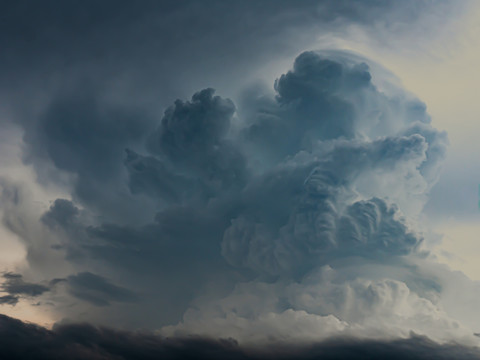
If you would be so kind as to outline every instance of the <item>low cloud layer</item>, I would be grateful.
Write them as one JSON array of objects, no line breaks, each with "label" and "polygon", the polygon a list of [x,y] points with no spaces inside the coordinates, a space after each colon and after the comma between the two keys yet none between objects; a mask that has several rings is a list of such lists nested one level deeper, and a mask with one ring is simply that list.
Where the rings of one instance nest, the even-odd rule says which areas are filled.
[{"label": "low cloud layer", "polygon": [[282,346],[274,348],[246,348],[240,346],[232,339],[184,338],[163,338],[153,334],[121,331],[105,328],[99,328],[83,324],[71,324],[57,325],[51,330],[0,315],[0,357],[11,359],[42,359],[65,358],[80,360],[89,359],[193,359],[292,359],[310,360],[319,359],[411,359],[417,360],[430,359],[480,359],[480,349],[462,346],[455,343],[440,345],[426,338],[412,334],[409,338],[389,341],[371,341],[351,339],[334,339],[324,342],[311,344],[307,346]]},{"label": "low cloud layer", "polygon": [[108,280],[101,276],[88,272],[83,272],[63,278],[56,278],[42,284],[25,282],[21,274],[7,273],[3,275],[4,280],[0,287],[1,291],[8,294],[0,297],[1,304],[16,305],[20,298],[34,299],[35,298],[42,298],[42,295],[48,295],[48,292],[57,291],[59,287],[64,286],[67,292],[73,297],[87,302],[96,306],[109,306],[111,301],[116,302],[137,302],[138,296],[131,291],[113,284]]}]

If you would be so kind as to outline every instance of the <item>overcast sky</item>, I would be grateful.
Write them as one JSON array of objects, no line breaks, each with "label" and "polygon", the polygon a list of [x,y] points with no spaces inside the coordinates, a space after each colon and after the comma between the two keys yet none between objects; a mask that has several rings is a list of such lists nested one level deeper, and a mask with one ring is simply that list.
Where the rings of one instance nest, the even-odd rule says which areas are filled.
[{"label": "overcast sky", "polygon": [[[480,295],[479,237],[480,197],[478,91],[480,51],[480,4],[467,1],[356,1],[352,0],[252,1],[45,1],[18,1],[3,5],[0,17],[0,281],[0,313],[54,330],[36,329],[4,316],[4,328],[41,342],[48,336],[53,354],[74,353],[89,358],[141,352],[182,357],[170,349],[214,349],[239,356],[275,356],[276,343],[307,358],[309,352],[297,346],[314,346],[312,354],[336,356],[339,344],[375,351],[418,351],[419,359],[430,350],[473,358],[479,344],[480,314],[475,306]],[[111,336],[125,336],[125,348],[96,353],[76,346],[71,327],[87,338],[91,336],[111,341]],[[203,343],[190,343],[191,335],[210,339]],[[106,326],[110,332],[94,335],[95,326]],[[168,335],[172,342],[151,345]]]}]

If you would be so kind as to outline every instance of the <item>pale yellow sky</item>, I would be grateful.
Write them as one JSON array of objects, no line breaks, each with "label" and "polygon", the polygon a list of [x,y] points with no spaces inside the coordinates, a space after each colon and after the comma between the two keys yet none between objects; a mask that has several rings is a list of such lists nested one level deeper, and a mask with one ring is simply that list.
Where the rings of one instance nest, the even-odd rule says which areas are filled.
[{"label": "pale yellow sky", "polygon": [[[27,192],[22,197],[26,197],[26,205],[29,209],[28,214],[36,218],[47,209],[50,201],[58,197],[69,197],[60,189],[46,189],[37,183],[35,173],[31,166],[25,165],[22,161],[22,133],[18,127],[4,125],[0,134],[0,172],[2,176],[2,183],[0,183],[0,200],[5,187],[9,187],[9,182],[22,185]],[[10,231],[4,224],[0,222],[0,272],[6,272],[17,271],[23,273],[28,273],[28,264],[26,260],[26,250],[25,246],[19,237]],[[15,306],[4,304],[0,306],[0,313],[23,320],[46,326],[50,326],[57,320],[48,306],[35,306],[41,299],[26,299],[20,299]],[[3,219],[4,213],[9,211],[8,207],[0,206],[0,218]],[[0,296],[8,294],[0,292]],[[36,282],[41,279],[31,279]],[[40,233],[35,234],[40,237]]]},{"label": "pale yellow sky", "polygon": [[460,18],[452,23],[448,32],[430,42],[425,42],[410,49],[403,49],[392,47],[384,48],[377,46],[371,46],[367,43],[355,43],[347,41],[343,41],[347,47],[364,54],[379,62],[398,76],[405,88],[414,93],[427,104],[428,111],[432,116],[435,127],[447,131],[451,142],[450,154],[458,154],[466,151],[470,152],[472,144],[477,144],[477,132],[480,128],[479,116],[480,112],[479,86],[480,80],[480,2],[478,2],[464,18]]},{"label": "pale yellow sky", "polygon": [[461,271],[474,280],[480,280],[480,223],[475,223],[444,222],[446,223],[437,225],[436,230],[444,235],[441,246],[436,251],[439,261],[448,264],[451,268]]}]

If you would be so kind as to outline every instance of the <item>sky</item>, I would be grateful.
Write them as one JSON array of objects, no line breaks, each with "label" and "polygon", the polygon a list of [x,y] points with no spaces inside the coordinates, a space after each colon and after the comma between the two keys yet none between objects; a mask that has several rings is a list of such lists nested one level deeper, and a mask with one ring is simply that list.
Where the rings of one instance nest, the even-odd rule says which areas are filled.
[{"label": "sky", "polygon": [[476,99],[480,56],[480,4],[474,1],[281,0],[223,1],[109,1],[46,0],[41,2],[17,1],[2,5],[0,28],[0,215],[0,339],[0,355],[11,358],[76,358],[80,359],[219,358],[255,359],[260,358],[428,358],[480,359],[480,314],[476,305],[480,294],[480,244],[480,171],[477,158],[480,104]]}]

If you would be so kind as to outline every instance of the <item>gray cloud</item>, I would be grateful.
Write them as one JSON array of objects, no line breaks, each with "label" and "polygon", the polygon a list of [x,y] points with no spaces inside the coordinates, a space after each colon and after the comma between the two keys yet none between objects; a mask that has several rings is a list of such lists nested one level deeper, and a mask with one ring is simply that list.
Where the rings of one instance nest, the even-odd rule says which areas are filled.
[{"label": "gray cloud", "polygon": [[[246,179],[245,159],[232,142],[226,139],[235,107],[232,101],[214,95],[214,89],[205,89],[193,95],[191,102],[176,101],[174,106],[167,109],[159,127],[150,137],[148,144],[151,152],[163,158],[182,175],[189,177],[194,177],[193,182],[198,178],[202,180],[197,186],[202,190],[207,192],[207,196],[211,194],[216,196],[219,191],[235,186],[242,186]],[[160,168],[157,164],[156,169]]]},{"label": "gray cloud", "polygon": [[[276,82],[277,97],[267,100],[276,114],[269,125],[280,138],[296,139],[294,145],[275,143],[250,137],[252,129],[265,121],[257,102],[243,104],[252,117],[234,119],[235,106],[232,101],[215,96],[211,88],[195,93],[191,101],[178,101],[166,110],[157,128],[143,137],[146,141],[145,155],[128,148],[116,166],[126,166],[131,200],[140,204],[144,197],[156,199],[159,208],[143,226],[92,220],[84,215],[96,208],[87,208],[81,211],[72,201],[57,199],[41,219],[53,232],[61,234],[61,246],[70,261],[80,266],[91,259],[125,278],[138,289],[148,289],[150,296],[162,299],[171,309],[169,316],[132,313],[158,323],[175,322],[195,298],[209,287],[210,281],[221,273],[222,282],[230,283],[238,276],[245,280],[266,277],[300,278],[320,267],[348,257],[362,258],[367,262],[381,263],[397,261],[399,268],[406,267],[401,257],[416,254],[423,237],[408,227],[409,210],[402,201],[423,203],[423,195],[436,179],[435,169],[439,166],[445,147],[445,136],[434,129],[422,103],[397,88],[394,92],[380,91],[373,81],[368,60],[346,53],[321,54],[310,52],[300,55],[293,69]],[[98,289],[85,289],[83,296],[74,284],[85,276],[67,278],[70,294],[98,305],[116,301],[115,296]],[[271,150],[276,155],[261,166],[256,165],[254,148]],[[334,132],[346,108],[351,121],[344,130]],[[153,282],[159,286],[155,289],[149,288]]]},{"label": "gray cloud", "polygon": [[154,157],[141,155],[127,148],[126,153],[125,165],[129,173],[129,185],[130,189],[133,194],[145,194],[162,200],[168,203],[182,203],[187,198],[194,196],[195,190],[190,190],[200,187],[200,194],[202,189],[196,180],[180,174],[176,174],[168,168],[166,164]]},{"label": "gray cloud", "polygon": [[138,301],[138,296],[133,292],[127,289],[117,286],[113,284],[103,277],[87,272],[83,272],[78,274],[69,276],[66,280],[68,285],[68,290],[70,294],[77,298],[88,302],[97,306],[103,306],[110,305],[110,302],[133,302]]},{"label": "gray cloud", "polygon": [[49,209],[42,217],[42,221],[50,227],[54,227],[59,226],[64,228],[72,224],[78,216],[79,210],[71,201],[64,199],[56,199]]},{"label": "gray cloud", "polygon": [[262,349],[243,347],[231,339],[185,338],[162,338],[149,333],[128,332],[96,327],[86,324],[58,324],[51,330],[0,315],[0,354],[3,358],[16,359],[50,359],[55,358],[84,359],[243,359],[353,359],[413,359],[417,360],[430,359],[480,359],[479,348],[463,346],[455,343],[441,345],[425,337],[412,334],[407,339],[381,340],[361,340],[349,338],[336,338],[307,346],[280,344]]},{"label": "gray cloud", "polygon": [[0,300],[2,304],[16,305],[21,297],[34,298],[49,292],[59,283],[65,283],[67,287],[67,291],[74,297],[88,302],[97,306],[103,306],[110,305],[110,302],[134,302],[138,300],[138,296],[131,291],[113,284],[103,277],[87,272],[83,272],[78,274],[69,276],[65,279],[54,279],[50,281],[48,285],[25,282],[20,274],[7,273],[3,275],[5,280],[1,286],[2,291],[8,293],[8,295],[2,296]]},{"label": "gray cloud", "polygon": [[[410,260],[425,257],[419,250],[423,236],[410,228],[409,220],[417,216],[425,202],[425,196],[438,177],[438,170],[445,151],[446,137],[432,127],[424,104],[397,88],[389,91],[376,88],[368,60],[345,53],[326,54],[309,52],[300,55],[291,71],[276,81],[277,97],[262,97],[260,103],[269,105],[269,116],[256,100],[242,105],[252,107],[241,133],[245,142],[242,146],[254,174],[238,194],[230,225],[223,234],[222,254],[232,266],[252,271],[255,275],[238,283],[230,294],[192,304],[178,325],[163,328],[166,335],[194,333],[215,336],[225,333],[245,343],[263,340],[288,338],[292,341],[312,341],[330,336],[336,332],[346,334],[359,332],[397,336],[406,328],[428,334],[442,322],[443,330],[435,334],[436,339],[446,340],[458,329],[458,336],[468,338],[473,336],[435,305],[441,291],[433,277],[426,277],[422,283]],[[365,266],[380,269],[391,266],[382,280],[369,270],[362,275],[360,269]],[[264,154],[263,149],[274,154],[255,164],[256,153]],[[303,328],[297,335],[286,335],[293,326]],[[333,265],[332,275],[315,275]],[[266,131],[256,139],[251,132],[260,128]],[[269,133],[288,141],[270,141]],[[390,300],[395,299],[407,307],[402,310]],[[344,269],[347,263],[355,264],[352,269]],[[417,314],[425,314],[423,321],[418,321]],[[315,287],[324,288],[323,292],[316,293]],[[205,328],[208,323],[216,323],[215,327]],[[378,325],[371,327],[371,318]]]},{"label": "gray cloud", "polygon": [[[409,219],[419,213],[409,209],[412,204],[422,207],[426,193],[437,177],[436,173],[445,151],[445,136],[434,129],[422,103],[396,86],[380,88],[382,72],[376,74],[377,65],[357,55],[338,52],[305,52],[298,57],[292,69],[276,81],[277,96],[265,95],[258,100],[244,101],[237,110],[232,101],[215,95],[210,88],[197,92],[189,101],[178,100],[166,110],[156,126],[136,127],[137,119],[115,108],[108,110],[88,102],[83,106],[52,105],[37,124],[42,130],[25,137],[31,146],[44,144],[55,166],[76,176],[73,200],[57,199],[40,218],[51,237],[49,249],[76,268],[77,275],[63,276],[66,292],[85,303],[115,309],[121,303],[131,303],[129,309],[116,320],[151,327],[178,322],[192,303],[205,294],[218,293],[227,294],[238,281],[300,280],[320,267],[354,257],[373,264],[396,263],[399,270],[407,268],[404,256],[417,256],[422,235],[409,228]],[[159,302],[171,310],[167,313],[151,312]],[[82,305],[67,308],[69,317],[84,310]],[[133,303],[137,293],[147,294],[140,307]],[[430,292],[427,281],[417,288],[419,293]],[[80,189],[93,187],[84,198]],[[391,275],[395,280],[399,276],[393,270]],[[113,284],[122,278],[122,286]],[[105,312],[107,321],[115,321]],[[116,200],[105,206],[106,199]],[[259,163],[258,158],[271,153]],[[268,113],[261,104],[268,104]]]},{"label": "gray cloud", "polygon": [[3,295],[5,296],[0,296],[0,304],[16,305],[18,303],[19,299],[17,296],[9,295]]},{"label": "gray cloud", "polygon": [[[59,186],[66,194],[39,213],[28,207],[25,194],[12,185],[2,197],[8,228],[24,239],[31,268],[51,279],[57,264],[66,265],[50,286],[60,293],[63,286],[69,296],[55,298],[57,315],[103,323],[156,328],[177,323],[170,329],[205,334],[238,330],[258,336],[291,334],[291,324],[310,330],[347,331],[402,336],[412,328],[428,334],[429,329],[445,329],[435,339],[455,338],[455,330],[467,339],[471,332],[453,321],[441,308],[442,288],[431,273],[421,280],[410,259],[421,259],[422,234],[411,226],[424,205],[429,190],[437,180],[447,141],[446,135],[432,128],[425,104],[390,81],[382,67],[365,58],[346,52],[301,52],[291,70],[280,76],[270,91],[249,94],[236,104],[231,100],[252,77],[260,66],[275,58],[281,61],[301,51],[321,32],[335,36],[346,33],[351,23],[372,34],[372,41],[382,41],[383,32],[409,32],[402,24],[406,19],[413,32],[425,15],[457,6],[453,2],[337,1],[264,1],[247,5],[243,2],[145,2],[136,6],[129,2],[54,4],[48,1],[41,5],[8,5],[6,21],[1,25],[16,36],[0,39],[10,57],[2,55],[0,62],[17,71],[20,76],[6,76],[13,119],[24,131],[24,160],[33,166],[42,187]],[[9,280],[25,293],[41,289],[21,280]],[[327,304],[321,309],[307,300],[316,295]],[[334,280],[315,274],[332,267]],[[24,59],[36,57],[36,65],[29,69]],[[383,280],[371,275],[388,267]],[[201,305],[204,300],[216,306],[215,311]],[[325,288],[325,293],[315,294],[316,288]],[[370,321],[377,322],[377,329],[368,326]],[[32,85],[24,91],[25,78]],[[13,21],[22,15],[24,22]]]},{"label": "gray cloud", "polygon": [[[228,4],[212,0],[207,7],[191,1],[171,2],[146,1],[140,5],[125,1],[97,4],[91,1],[66,5],[50,1],[38,6],[21,2],[5,6],[4,34],[11,34],[0,39],[6,54],[0,59],[8,70],[8,91],[4,92],[16,122],[25,129],[29,160],[36,164],[38,174],[47,172],[49,160],[55,168],[44,175],[50,182],[58,180],[54,170],[59,169],[81,175],[74,185],[80,200],[92,206],[95,198],[103,198],[101,211],[112,214],[112,208],[127,210],[124,202],[131,202],[119,185],[111,183],[113,174],[120,170],[118,159],[121,155],[117,148],[131,147],[138,137],[147,133],[149,120],[178,96],[185,97],[197,90],[213,84],[232,95],[238,90],[237,82],[248,79],[253,63],[265,63],[273,57],[291,57],[315,38],[319,31],[344,32],[352,22],[367,30],[375,23],[375,27],[386,28],[404,23],[420,21],[422,14],[451,13],[463,7],[446,1],[435,1],[428,5],[414,2],[370,1],[352,4],[347,1],[304,1],[300,4],[288,1],[264,1],[256,5],[234,0]],[[141,207],[122,215],[122,220],[140,218]],[[297,143],[300,137],[293,131],[288,140]],[[307,113],[314,110],[307,104],[301,108]],[[35,67],[24,61],[36,58]],[[331,106],[345,104],[339,98]],[[287,79],[279,79],[280,89]],[[106,179],[109,187],[100,188]],[[25,90],[24,82],[28,80],[30,86]],[[390,20],[383,22],[373,21],[380,18]],[[353,73],[345,78],[354,81]],[[217,161],[229,161],[222,157]],[[26,101],[32,106],[24,107]]]},{"label": "gray cloud", "polygon": [[49,291],[49,287],[42,285],[33,283],[25,282],[21,274],[9,273],[5,273],[3,276],[5,280],[1,286],[2,291],[9,293],[11,295],[18,295],[22,296],[35,297],[41,295],[46,292]]},{"label": "gray cloud", "polygon": [[[360,255],[382,258],[391,255],[406,255],[415,249],[422,239],[409,231],[398,215],[395,207],[391,208],[383,200],[376,198],[360,201],[353,201],[360,190],[353,188],[359,177],[366,173],[377,171],[397,173],[397,165],[401,162],[419,164],[424,160],[426,145],[423,137],[417,135],[409,137],[386,138],[368,143],[341,142],[329,152],[308,159],[300,166],[295,161],[274,170],[246,191],[244,199],[248,204],[242,214],[232,222],[232,226],[226,230],[222,246],[224,255],[232,264],[246,266],[272,274],[289,273],[294,269],[305,271],[337,256]],[[284,209],[281,216],[278,209]],[[277,196],[279,192],[286,197]]]},{"label": "gray cloud", "polygon": [[244,104],[256,108],[246,113],[254,119],[248,119],[253,123],[244,130],[244,135],[252,144],[258,152],[278,161],[285,155],[292,155],[301,150],[310,151],[317,141],[341,138],[351,139],[361,136],[374,137],[390,135],[408,124],[413,124],[409,134],[420,133],[430,134],[429,140],[436,143],[439,149],[431,149],[432,155],[443,151],[444,146],[440,135],[428,125],[430,121],[424,104],[398,89],[399,93],[389,92],[377,87],[372,81],[369,64],[378,66],[368,60],[358,56],[340,52],[303,52],[295,61],[293,69],[279,78],[274,85],[278,95],[273,99],[262,97],[255,100],[253,104]]},{"label": "gray cloud", "polygon": [[50,292],[60,284],[65,283],[68,293],[76,298],[97,306],[105,306],[110,305],[110,302],[135,302],[140,299],[135,293],[127,289],[113,284],[104,277],[88,272],[83,272],[75,275],[71,275],[66,278],[57,278],[50,281],[46,285],[28,282],[24,282],[22,274],[6,273],[2,277],[6,280],[1,284],[0,289],[8,294],[0,297],[0,304],[16,305],[20,298],[35,298]]}]

